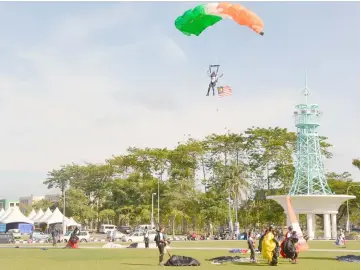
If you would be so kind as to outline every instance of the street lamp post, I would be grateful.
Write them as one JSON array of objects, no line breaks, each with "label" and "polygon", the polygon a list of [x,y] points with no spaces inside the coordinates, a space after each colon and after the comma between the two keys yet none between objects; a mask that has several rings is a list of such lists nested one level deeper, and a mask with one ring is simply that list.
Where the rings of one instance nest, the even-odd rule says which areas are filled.
[{"label": "street lamp post", "polygon": [[158,194],[156,193],[152,193],[152,204],[151,219],[151,229],[155,228],[154,227],[154,195]]},{"label": "street lamp post", "polygon": [[[349,206],[348,202],[349,200],[346,201],[347,209],[347,219],[346,226],[346,230],[349,234],[350,230],[350,223],[349,210]],[[347,189],[346,195],[348,195],[349,188],[353,187],[354,186],[359,186],[357,185],[349,185]]]},{"label": "street lamp post", "polygon": [[63,220],[62,224],[63,226],[63,236],[65,236],[66,232],[65,216],[65,211],[66,203],[65,199],[66,199],[65,195],[66,191],[66,187],[64,184],[63,197]]},{"label": "street lamp post", "polygon": [[[65,181],[63,188],[63,220],[62,224],[63,232],[64,237],[66,233],[66,227],[67,229],[65,222],[65,217],[66,201],[66,192],[67,184],[69,184],[66,182]],[[70,183],[73,178],[74,177],[70,177],[68,181],[70,181],[68,182]]]},{"label": "street lamp post", "polygon": [[160,177],[158,177],[158,185],[157,200],[157,206],[158,210],[157,217],[157,223],[159,228],[160,216]]},{"label": "street lamp post", "polygon": [[233,235],[233,224],[232,220],[231,205],[231,194],[229,189],[228,194],[228,198],[229,214],[229,228],[231,235],[232,237]]}]

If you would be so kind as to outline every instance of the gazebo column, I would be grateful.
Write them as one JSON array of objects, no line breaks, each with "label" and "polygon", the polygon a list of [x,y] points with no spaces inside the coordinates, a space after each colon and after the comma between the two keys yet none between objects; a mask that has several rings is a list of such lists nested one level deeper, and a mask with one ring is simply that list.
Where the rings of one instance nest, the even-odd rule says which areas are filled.
[{"label": "gazebo column", "polygon": [[337,215],[335,214],[331,214],[331,225],[332,223],[331,230],[331,237],[332,239],[336,239],[337,237]]},{"label": "gazebo column", "polygon": [[312,214],[313,218],[313,224],[314,238],[315,240],[317,237],[317,228],[316,215],[314,214]]},{"label": "gazebo column", "polygon": [[313,218],[316,217],[312,214],[307,214],[307,234],[309,238],[309,240],[313,240],[315,236],[315,231]]},{"label": "gazebo column", "polygon": [[324,214],[324,239],[327,240],[331,239],[331,233],[330,214]]}]

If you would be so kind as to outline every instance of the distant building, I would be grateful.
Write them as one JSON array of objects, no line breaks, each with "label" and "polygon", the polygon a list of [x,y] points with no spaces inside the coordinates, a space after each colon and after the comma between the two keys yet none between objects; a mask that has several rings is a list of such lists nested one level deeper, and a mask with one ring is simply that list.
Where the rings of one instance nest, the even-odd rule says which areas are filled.
[{"label": "distant building", "polygon": [[0,209],[4,209],[5,211],[9,208],[15,207],[15,206],[19,207],[19,201],[15,200],[1,199],[0,200]]},{"label": "distant building", "polygon": [[51,194],[49,195],[39,196],[29,195],[31,196],[20,197],[19,200],[20,204],[20,208],[21,212],[25,212],[27,207],[30,206],[30,207],[36,202],[42,200],[47,200],[53,203],[54,203],[58,202],[61,196],[58,194]]},{"label": "distant building", "polygon": [[19,200],[20,204],[23,205],[32,205],[33,203],[41,200],[44,199],[44,196],[39,196],[29,195],[31,196],[20,197]]},{"label": "distant building", "polygon": [[61,197],[61,195],[59,194],[48,194],[50,195],[46,195],[45,194],[44,199],[48,200],[53,203],[55,203],[59,202],[59,201]]},{"label": "distant building", "polygon": [[45,198],[43,197],[45,196],[37,196],[31,195],[29,196],[21,197],[19,198],[20,206],[20,211],[24,214],[28,206],[32,206],[32,204]]}]

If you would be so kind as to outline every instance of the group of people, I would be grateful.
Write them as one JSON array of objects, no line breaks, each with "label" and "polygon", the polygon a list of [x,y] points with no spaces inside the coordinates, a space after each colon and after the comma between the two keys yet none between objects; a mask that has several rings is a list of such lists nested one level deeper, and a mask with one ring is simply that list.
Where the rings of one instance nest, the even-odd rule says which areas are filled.
[{"label": "group of people", "polygon": [[[296,260],[299,252],[297,248],[298,238],[296,231],[294,231],[292,226],[288,227],[288,230],[282,243],[280,245],[276,238],[275,228],[271,225],[264,233],[259,240],[258,250],[262,253],[263,258],[267,260],[269,265],[276,266],[278,263],[278,258],[280,254],[284,258],[288,258],[292,263],[296,263]],[[248,247],[251,251],[250,260],[251,263],[256,263],[255,248],[256,240],[254,232],[250,231],[248,234]]]}]

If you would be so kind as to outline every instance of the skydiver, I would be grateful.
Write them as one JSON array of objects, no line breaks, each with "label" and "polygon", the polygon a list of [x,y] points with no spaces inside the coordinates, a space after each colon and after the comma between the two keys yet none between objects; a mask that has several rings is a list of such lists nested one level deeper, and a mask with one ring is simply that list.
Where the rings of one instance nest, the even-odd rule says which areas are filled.
[{"label": "skydiver", "polygon": [[209,86],[208,91],[206,96],[209,96],[210,89],[212,88],[213,92],[213,97],[215,94],[215,88],[217,84],[219,78],[220,78],[224,75],[222,73],[219,77],[218,75],[218,73],[220,65],[211,65],[209,66],[208,75],[211,79]]},{"label": "skydiver", "polygon": [[213,97],[215,94],[215,88],[218,81],[218,78],[216,72],[213,71],[210,76],[211,80],[209,85],[207,95],[205,96],[209,96],[210,89],[212,88],[213,92]]}]

